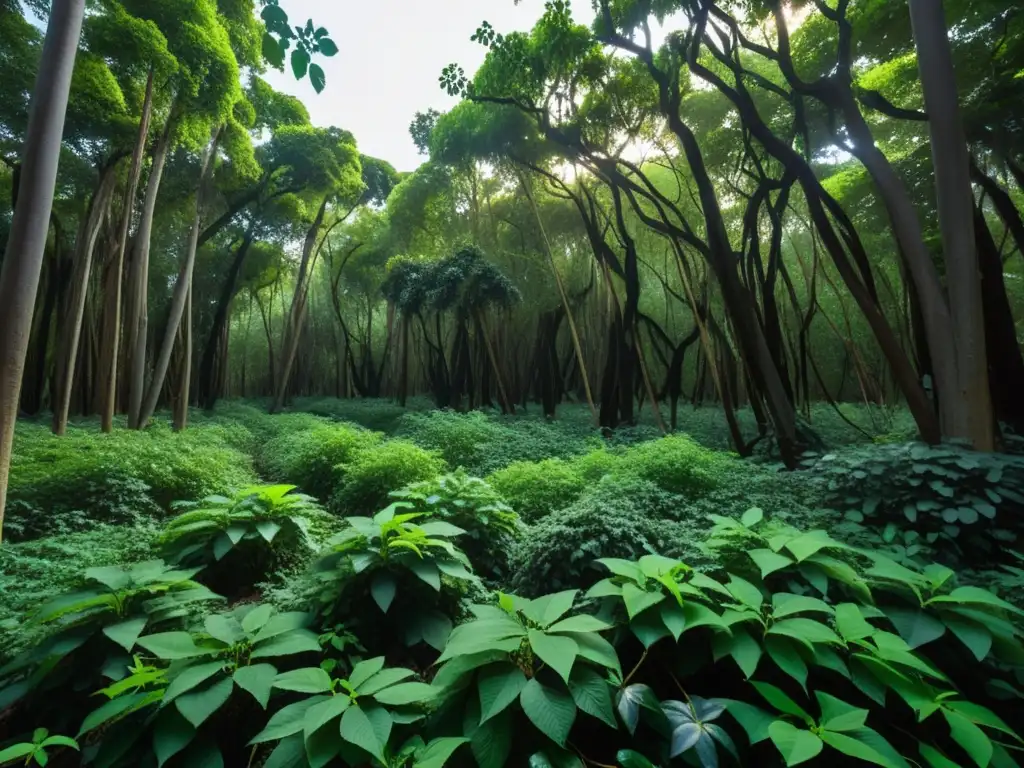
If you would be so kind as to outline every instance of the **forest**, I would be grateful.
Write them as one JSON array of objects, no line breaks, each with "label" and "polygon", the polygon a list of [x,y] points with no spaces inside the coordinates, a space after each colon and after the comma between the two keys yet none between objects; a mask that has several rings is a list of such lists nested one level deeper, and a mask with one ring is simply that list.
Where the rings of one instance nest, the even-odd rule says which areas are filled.
[{"label": "forest", "polygon": [[[443,0],[430,12],[480,54],[478,67],[452,57],[407,119],[418,167],[364,153],[354,132],[311,116],[326,101],[340,118],[384,105],[346,103],[330,62],[367,34],[413,69],[427,50],[390,50],[388,29],[364,29],[324,3],[308,21],[297,0],[0,0],[0,766],[127,768],[701,768],[876,765],[888,768],[1013,768],[1024,763],[1024,124],[1024,6],[998,0],[493,0],[472,17]],[[499,3],[537,12],[521,31],[486,21]]]}]

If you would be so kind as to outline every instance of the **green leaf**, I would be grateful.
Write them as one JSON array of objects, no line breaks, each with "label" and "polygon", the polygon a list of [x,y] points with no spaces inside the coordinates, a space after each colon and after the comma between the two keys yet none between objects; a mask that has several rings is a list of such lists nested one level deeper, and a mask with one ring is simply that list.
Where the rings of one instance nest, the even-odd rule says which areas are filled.
[{"label": "green leaf", "polygon": [[614,648],[607,640],[597,634],[582,634],[575,637],[578,647],[578,655],[583,658],[615,671],[621,678],[622,672],[621,666]]},{"label": "green leaf", "polygon": [[808,671],[807,664],[801,656],[794,641],[782,637],[766,637],[765,648],[769,655],[782,671],[797,681],[806,692]]},{"label": "green leaf", "polygon": [[[255,526],[257,530],[267,543],[272,543],[274,539],[281,529],[281,524],[272,520],[260,520],[255,522]],[[293,67],[294,65],[294,52],[293,54]],[[302,77],[297,75],[298,78]]]},{"label": "green leaf", "polygon": [[655,592],[651,592],[643,590],[631,583],[627,583],[623,585],[622,597],[630,619],[633,620],[638,615],[649,608],[663,601],[666,597],[664,593],[659,591]]},{"label": "green leaf", "polygon": [[799,613],[817,612],[832,615],[835,610],[823,601],[816,598],[786,593],[778,593],[773,595],[772,601],[773,605],[773,615],[776,620]]},{"label": "green leaf", "polygon": [[213,614],[206,617],[204,624],[207,634],[228,646],[232,646],[245,638],[245,632],[239,622],[233,617],[220,614]]},{"label": "green leaf", "polygon": [[287,612],[274,615],[261,627],[252,642],[259,645],[267,640],[308,626],[310,622],[309,614],[301,612]]},{"label": "green leaf", "polygon": [[775,719],[776,716],[757,707],[744,702],[726,699],[719,699],[725,706],[730,715],[739,723],[746,733],[751,746],[769,738],[768,728]]},{"label": "green leaf", "polygon": [[263,8],[261,17],[268,25],[275,24],[288,24],[288,17],[283,9],[276,5],[268,5]]},{"label": "green leaf", "polygon": [[610,685],[602,676],[593,669],[583,664],[574,669],[568,684],[570,694],[580,710],[600,720],[613,728],[618,728],[614,712]]},{"label": "green leaf", "polygon": [[605,566],[614,574],[637,583],[642,583],[646,580],[642,570],[638,564],[634,562],[618,558],[602,558],[594,561]]},{"label": "green leaf", "polygon": [[305,713],[303,724],[303,732],[307,740],[321,728],[342,715],[351,705],[351,700],[347,695],[339,694],[330,697],[310,707]]},{"label": "green leaf", "polygon": [[787,766],[794,766],[812,759],[822,751],[824,745],[819,737],[809,731],[800,729],[783,720],[777,720],[769,726],[769,736],[785,760]]},{"label": "green leaf", "polygon": [[931,615],[915,608],[895,607],[887,607],[884,612],[896,628],[900,635],[911,648],[917,648],[940,638],[946,633],[946,625]]},{"label": "green leaf", "polygon": [[403,681],[415,675],[414,671],[403,668],[386,668],[376,673],[366,680],[355,686],[359,695],[371,695]]},{"label": "green leaf", "polygon": [[202,690],[189,692],[181,695],[175,701],[175,705],[180,713],[197,728],[224,705],[230,697],[234,686],[232,679],[224,678],[207,686]]},{"label": "green leaf", "polygon": [[785,546],[796,558],[798,562],[802,562],[826,548],[838,545],[825,531],[811,531],[787,542]]},{"label": "green leaf", "polygon": [[761,609],[764,599],[760,589],[745,580],[734,575],[731,575],[727,588],[734,598],[742,604],[759,613]]},{"label": "green leaf", "polygon": [[874,627],[866,621],[858,605],[851,603],[845,603],[836,606],[835,612],[836,626],[845,641],[850,642],[871,636],[876,631]]},{"label": "green leaf", "polygon": [[174,709],[163,711],[157,720],[153,733],[153,749],[157,759],[157,767],[161,768],[168,760],[186,748],[196,736],[196,730],[194,726]]},{"label": "green leaf", "polygon": [[932,768],[962,768],[957,763],[944,756],[941,752],[922,742],[919,742],[919,749],[922,756]]},{"label": "green leaf", "polygon": [[526,636],[526,629],[514,619],[506,616],[500,619],[479,620],[458,626],[452,631],[438,663],[457,656],[472,654],[488,650],[516,650],[519,646],[522,638]]},{"label": "green leaf", "polygon": [[780,571],[792,565],[794,561],[790,557],[774,552],[769,549],[758,549],[748,551],[748,555],[753,559],[755,563],[760,569],[762,578],[766,578],[773,573]]},{"label": "green leaf", "polygon": [[799,718],[810,724],[814,722],[807,712],[802,708],[780,689],[770,684],[755,681],[751,681],[754,688],[773,706],[778,710],[785,713]]},{"label": "green leaf", "polygon": [[252,695],[264,710],[268,705],[274,680],[277,675],[277,669],[268,663],[236,668],[232,678],[238,686]]},{"label": "green leaf", "polygon": [[385,662],[385,657],[377,657],[362,661],[355,665],[348,679],[353,688],[357,690],[367,681],[383,669]]},{"label": "green leaf", "polygon": [[716,659],[731,656],[743,673],[746,678],[752,677],[756,670],[762,655],[762,646],[745,630],[739,627],[730,634],[722,633],[716,634],[713,641]]},{"label": "green leaf", "polygon": [[387,571],[381,571],[375,577],[371,585],[371,593],[375,602],[383,613],[387,613],[395,597],[397,588],[397,583],[393,575]]},{"label": "green leaf", "polygon": [[408,564],[409,569],[419,578],[425,583],[432,587],[436,591],[440,591],[441,585],[441,581],[440,572],[435,562],[431,560],[425,560],[415,559]]},{"label": "green leaf", "polygon": [[303,731],[307,711],[316,705],[329,700],[326,696],[312,696],[285,707],[273,715],[264,729],[250,741],[250,745],[271,741],[280,740]]},{"label": "green leaf", "polygon": [[248,634],[252,634],[263,628],[269,621],[275,608],[269,604],[263,604],[256,607],[245,615],[241,622],[242,629]]},{"label": "green leaf", "polygon": [[316,694],[329,692],[332,688],[331,676],[320,667],[312,667],[299,669],[279,674],[274,680],[273,687],[283,690]]},{"label": "green leaf", "polygon": [[468,743],[469,739],[460,737],[444,737],[433,740],[417,753],[412,768],[442,768],[454,752],[462,745]]},{"label": "green leaf", "polygon": [[126,651],[130,652],[144,629],[148,621],[148,617],[142,617],[124,621],[116,624],[105,626],[102,631],[107,637]]},{"label": "green leaf", "polygon": [[834,643],[842,646],[842,641],[834,631],[824,624],[814,620],[803,618],[792,618],[779,621],[772,625],[766,634],[787,636],[806,643]]},{"label": "green leaf", "polygon": [[185,668],[171,681],[164,694],[162,706],[166,706],[179,696],[191,690],[205,682],[211,677],[221,672],[224,667],[224,662],[218,661]]},{"label": "green leaf", "polygon": [[814,692],[821,710],[821,726],[829,731],[840,732],[857,730],[864,727],[868,714],[868,710],[860,709],[846,703],[837,698],[825,693],[818,691]]},{"label": "green leaf", "polygon": [[471,750],[479,768],[505,768],[511,750],[513,734],[513,723],[512,712],[508,710],[483,724],[479,724],[468,706],[467,715],[464,725],[464,733],[470,740]]},{"label": "green leaf", "polygon": [[753,528],[764,519],[764,511],[755,507],[748,510],[742,515],[741,520],[742,525],[747,528]]},{"label": "green leaf", "polygon": [[518,698],[526,684],[527,680],[523,672],[517,667],[508,663],[490,664],[480,671],[477,682],[480,707],[480,722],[484,723],[501,713]]},{"label": "green leaf", "polygon": [[189,633],[180,631],[155,634],[143,637],[138,640],[137,644],[149,651],[159,658],[166,660],[176,660],[196,657],[211,654],[211,650],[198,648]]},{"label": "green leaf", "polygon": [[129,694],[107,701],[87,716],[80,727],[78,738],[106,723],[156,703],[162,698],[162,690],[154,692]]},{"label": "green leaf", "polygon": [[570,617],[557,622],[545,630],[550,633],[584,633],[605,631],[615,626],[594,616],[585,614]]},{"label": "green leaf", "polygon": [[36,748],[34,744],[28,743],[16,744],[10,747],[0,751],[0,764],[5,764],[30,755],[34,752]]},{"label": "green leaf", "polygon": [[291,58],[291,65],[293,73],[296,79],[302,79],[307,73],[310,62],[309,54],[300,48],[296,48],[292,53]]},{"label": "green leaf", "polygon": [[373,694],[374,698],[381,704],[389,706],[402,706],[427,701],[437,693],[433,687],[426,683],[414,681],[395,685]]},{"label": "green leaf", "polygon": [[[885,755],[879,752],[871,746],[860,741],[847,734],[834,732],[830,730],[826,730],[821,733],[821,739],[832,748],[853,758],[889,768],[897,768],[899,764],[894,762]],[[902,765],[906,766],[905,762],[901,761]]]},{"label": "green leaf", "polygon": [[542,685],[534,678],[527,682],[520,696],[520,702],[524,712],[534,725],[557,744],[564,747],[576,716],[576,705],[571,696]]},{"label": "green leaf", "polygon": [[952,603],[964,605],[978,605],[1012,612],[1024,616],[1024,611],[999,598],[988,590],[976,587],[965,586],[956,589],[948,595],[935,597],[928,601],[929,604],[940,603]]},{"label": "green leaf", "polygon": [[622,750],[618,752],[616,759],[621,768],[657,768],[648,759],[639,753],[632,750]]},{"label": "green leaf", "polygon": [[978,726],[965,717],[947,709],[943,709],[943,714],[950,727],[953,738],[980,768],[986,768],[992,759],[994,749],[991,740]]},{"label": "green leaf", "polygon": [[619,691],[615,708],[630,734],[634,734],[639,723],[640,713],[642,707],[654,712],[661,712],[661,705],[655,694],[647,685],[639,684],[633,684]]},{"label": "green leaf", "polygon": [[380,740],[376,729],[364,709],[358,706],[352,706],[346,710],[341,719],[340,732],[343,739],[365,750],[382,762],[384,762],[383,751],[386,744]]},{"label": "green leaf", "polygon": [[574,639],[569,637],[550,635],[538,630],[530,629],[528,635],[530,645],[535,655],[562,677],[567,684],[575,660],[579,652],[579,647]]},{"label": "green leaf", "polygon": [[555,622],[571,609],[579,590],[571,590],[540,597],[530,601],[522,610],[523,614],[543,628],[546,628]]},{"label": "green leaf", "polygon": [[660,610],[650,609],[633,619],[629,624],[629,628],[632,632],[641,642],[645,649],[649,649],[659,641],[669,637],[671,633],[661,618]]},{"label": "green leaf", "polygon": [[291,631],[286,634],[279,635],[257,645],[250,657],[251,659],[276,657],[302,653],[319,652],[321,649],[316,635],[305,629]]}]

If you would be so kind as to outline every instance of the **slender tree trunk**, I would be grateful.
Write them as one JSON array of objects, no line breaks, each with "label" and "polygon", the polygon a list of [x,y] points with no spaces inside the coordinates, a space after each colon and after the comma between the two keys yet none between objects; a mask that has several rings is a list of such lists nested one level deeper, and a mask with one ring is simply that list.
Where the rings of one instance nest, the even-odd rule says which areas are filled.
[{"label": "slender tree trunk", "polygon": [[149,259],[154,216],[164,168],[169,151],[175,120],[175,110],[173,106],[154,152],[142,213],[134,244],[134,250],[129,282],[132,292],[128,322],[128,353],[129,379],[128,426],[132,429],[140,429],[144,425],[140,420],[144,394],[148,335],[148,297]]},{"label": "slender tree trunk", "polygon": [[53,0],[38,73],[32,99],[16,210],[14,214],[0,276],[0,533],[1,537],[14,432],[32,316],[46,245],[72,73],[76,56],[84,12],[85,0]]},{"label": "slender tree trunk", "polygon": [[994,417],[989,387],[980,274],[974,232],[974,202],[970,179],[970,162],[957,95],[956,80],[943,5],[940,0],[910,0],[909,4],[926,110],[928,114],[941,229],[953,327],[953,344],[957,360],[958,387],[954,393],[939,393],[943,400],[950,396],[955,399],[955,422],[944,426],[948,437],[969,439],[977,450],[992,451],[995,443]]},{"label": "slender tree trunk", "polygon": [[[184,431],[187,425],[190,394],[191,369],[193,347],[192,324],[192,288],[190,283],[187,293],[182,327],[183,347],[182,355],[183,359],[179,393],[175,403],[175,409],[173,415],[173,431],[178,432]],[[194,229],[198,234],[198,225]]]},{"label": "slender tree trunk", "polygon": [[312,224],[307,233],[291,308],[285,328],[283,352],[284,356],[280,367],[274,400],[270,413],[277,413],[283,406],[298,347],[302,320],[305,316],[306,298],[308,287],[307,273],[312,270],[311,264],[318,234],[323,222],[329,197],[325,197]]},{"label": "slender tree trunk", "polygon": [[92,200],[87,218],[80,232],[76,249],[71,298],[66,316],[62,320],[57,353],[57,385],[54,397],[52,430],[58,435],[63,435],[66,430],[80,344],[79,343],[85,313],[86,301],[91,275],[94,250],[103,221],[109,210],[116,181],[116,163],[112,163],[102,170],[101,182]]},{"label": "slender tree trunk", "polygon": [[138,134],[133,154],[125,194],[116,251],[105,292],[109,300],[104,312],[103,349],[100,362],[101,427],[103,432],[111,432],[117,401],[118,367],[120,351],[124,262],[133,211],[152,114],[154,81],[154,73],[151,67],[148,77]]},{"label": "slender tree trunk", "polygon": [[[203,189],[209,177],[222,128],[218,125],[215,129],[203,156],[198,186],[196,192],[195,211],[189,240],[172,296],[168,319],[161,347],[156,361],[152,380],[148,389],[138,417],[138,428],[146,427],[154,412],[163,387],[180,324],[185,313],[186,304],[191,305],[192,280],[201,225]],[[187,333],[186,343],[189,348],[186,360],[186,372],[190,374],[191,352],[191,333]],[[187,383],[182,386],[187,394],[188,388]],[[191,326],[191,313],[187,321]]]}]

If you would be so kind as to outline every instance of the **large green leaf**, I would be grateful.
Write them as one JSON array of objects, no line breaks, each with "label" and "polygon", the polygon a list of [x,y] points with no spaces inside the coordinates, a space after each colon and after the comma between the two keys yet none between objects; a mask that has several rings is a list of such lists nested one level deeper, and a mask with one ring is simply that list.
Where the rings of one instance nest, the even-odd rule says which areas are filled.
[{"label": "large green leaf", "polygon": [[130,652],[135,645],[138,639],[148,622],[148,617],[141,617],[127,620],[116,624],[105,626],[102,631],[107,637],[120,646],[126,651]]},{"label": "large green leaf", "polygon": [[772,596],[773,616],[776,620],[799,613],[816,612],[830,615],[834,613],[834,609],[822,600],[813,597],[784,593],[777,593]]},{"label": "large green leaf", "polygon": [[80,727],[78,738],[104,724],[158,702],[162,696],[162,691],[153,691],[155,692],[129,694],[107,701],[87,716]]},{"label": "large green leaf", "polygon": [[808,667],[800,653],[796,642],[784,637],[770,636],[765,639],[765,649],[773,661],[788,675],[797,681],[806,692],[807,687]]},{"label": "large green leaf", "polygon": [[885,609],[886,615],[896,628],[900,635],[911,648],[917,648],[940,638],[946,633],[946,625],[935,617],[917,608],[901,607],[894,607]]},{"label": "large green leaf", "polygon": [[149,651],[159,658],[166,660],[174,660],[192,658],[210,654],[212,651],[198,647],[189,633],[179,631],[150,635],[140,638],[137,644]]},{"label": "large green leaf", "polygon": [[401,706],[424,702],[430,699],[435,695],[436,691],[432,686],[426,683],[413,681],[399,684],[384,689],[374,694],[374,698],[381,704],[389,706]]},{"label": "large green leaf", "polygon": [[568,686],[573,699],[580,710],[602,721],[613,728],[619,727],[614,712],[610,685],[606,679],[593,669],[585,665],[579,665],[573,670]]},{"label": "large green leaf", "polygon": [[943,714],[950,728],[953,738],[980,768],[984,768],[989,765],[992,759],[994,748],[990,739],[978,726],[965,717],[947,709],[943,709]]},{"label": "large green leaf", "polygon": [[259,703],[264,710],[268,705],[274,680],[277,675],[277,669],[269,664],[257,664],[252,666],[240,667],[234,671],[233,678],[234,682],[241,688],[251,694]]},{"label": "large green leaf", "polygon": [[820,722],[822,728],[835,732],[855,731],[865,726],[868,715],[868,710],[857,708],[827,693],[816,691],[815,695],[818,701],[821,712]]},{"label": "large green leaf", "polygon": [[770,684],[756,681],[751,681],[754,688],[773,706],[778,710],[785,713],[802,719],[809,724],[813,723],[813,718],[801,707],[780,689]]},{"label": "large green leaf", "polygon": [[303,629],[295,629],[283,634],[278,635],[258,644],[250,655],[252,659],[276,657],[304,653],[315,653],[321,650],[317,636],[309,630]]},{"label": "large green leaf", "polygon": [[984,660],[990,652],[993,644],[993,635],[985,626],[977,622],[951,614],[942,617],[947,627],[972,653],[979,662]]},{"label": "large green leaf", "polygon": [[242,626],[234,617],[221,614],[214,614],[206,617],[204,624],[207,634],[229,646],[239,642],[245,638],[245,632]]},{"label": "large green leaf", "polygon": [[265,728],[255,737],[251,740],[250,744],[254,744],[280,740],[303,731],[306,713],[312,707],[329,699],[325,696],[312,696],[285,707],[273,715]]},{"label": "large green leaf", "polygon": [[397,583],[393,574],[388,571],[381,571],[374,578],[371,584],[371,593],[374,600],[382,612],[387,613],[394,599],[397,589]]},{"label": "large green leaf", "polygon": [[617,672],[621,678],[622,670],[614,646],[602,637],[595,634],[582,634],[574,636],[578,646],[578,655],[581,657]]},{"label": "large green leaf", "polygon": [[433,740],[416,754],[412,768],[443,768],[454,752],[461,746],[470,740],[462,737],[445,737]]},{"label": "large green leaf", "polygon": [[403,668],[387,668],[379,671],[366,680],[359,683],[356,688],[359,695],[371,695],[403,681],[416,674],[411,670]]},{"label": "large green leaf", "polygon": [[245,615],[241,622],[241,626],[245,632],[250,634],[256,632],[264,627],[268,622],[273,614],[274,609],[272,605],[268,604],[263,604],[254,608]]},{"label": "large green leaf", "polygon": [[378,759],[384,762],[383,753],[385,743],[379,739],[377,731],[367,714],[362,707],[352,706],[345,711],[341,719],[340,732],[343,739],[365,750]]},{"label": "large green leaf", "polygon": [[842,645],[842,641],[831,628],[821,622],[805,618],[788,618],[773,624],[766,634],[773,635],[783,635],[808,644],[821,643],[833,643],[837,645]]},{"label": "large green leaf", "polygon": [[821,739],[832,748],[846,755],[862,761],[890,768],[901,768],[906,765],[905,760],[898,764],[884,754],[878,751],[868,744],[855,738],[851,734],[839,733],[830,730],[826,730],[821,733]]},{"label": "large green leaf", "polygon": [[348,679],[353,688],[358,689],[371,678],[381,672],[385,663],[385,658],[382,656],[361,661],[353,667]]},{"label": "large green leaf", "polygon": [[622,597],[630,620],[634,619],[638,615],[647,609],[654,606],[666,599],[666,595],[660,591],[649,591],[643,590],[631,583],[627,583],[623,585]]},{"label": "large green leaf", "polygon": [[943,604],[947,603],[978,606],[996,609],[1014,613],[1024,616],[1024,611],[998,597],[989,591],[978,587],[964,586],[954,590],[948,595],[935,597],[928,601],[930,605],[936,603]]},{"label": "large green leaf", "polygon": [[756,744],[769,738],[768,728],[775,719],[774,715],[759,708],[744,702],[726,699],[719,699],[725,705],[727,711],[743,728],[751,744]]},{"label": "large green leaf", "polygon": [[202,684],[221,671],[224,667],[224,662],[218,661],[188,667],[175,676],[168,686],[163,698],[163,706],[167,705],[180,695],[189,691]]},{"label": "large green leaf", "polygon": [[639,753],[632,750],[622,750],[618,752],[616,759],[621,768],[657,768],[648,759]]},{"label": "large green leaf", "polygon": [[323,700],[306,710],[303,723],[303,731],[307,739],[328,723],[342,715],[351,705],[351,700],[348,695],[338,694]]},{"label": "large green leaf", "polygon": [[200,690],[194,690],[177,697],[174,703],[179,712],[197,728],[224,705],[230,697],[234,686],[233,680],[226,677],[209,684]]},{"label": "large green leaf", "polygon": [[162,768],[167,761],[187,747],[195,737],[196,733],[195,727],[174,709],[164,710],[157,720],[153,732],[153,748],[157,761],[158,768]]},{"label": "large green leaf", "polygon": [[278,689],[313,694],[326,693],[331,691],[332,684],[330,675],[320,667],[311,667],[294,670],[279,674],[273,682],[273,687]]},{"label": "large green leaf", "polygon": [[818,736],[809,731],[797,728],[787,721],[777,720],[769,726],[769,736],[785,760],[787,766],[794,766],[808,761],[817,756],[823,750],[823,742]]},{"label": "large green leaf", "polygon": [[574,663],[579,651],[579,647],[575,640],[570,637],[551,635],[536,629],[529,629],[528,636],[531,648],[536,656],[561,676],[567,684]]},{"label": "large green leaf", "polygon": [[474,654],[490,650],[499,650],[510,652],[518,649],[526,634],[526,629],[510,617],[507,621],[481,620],[458,626],[452,632],[443,652],[438,660],[438,664],[458,656]]},{"label": "large green leaf", "polygon": [[774,552],[769,549],[756,549],[748,551],[748,555],[752,558],[760,570],[762,578],[766,578],[771,574],[784,569],[792,565],[794,561],[789,556]]},{"label": "large green leaf", "polygon": [[470,699],[471,703],[467,708],[464,724],[464,733],[470,740],[471,750],[479,768],[505,768],[512,745],[514,723],[511,710],[507,709],[499,715],[482,724],[479,723],[479,715],[475,711],[476,700]]},{"label": "large green leaf", "polygon": [[722,633],[716,634],[713,640],[713,646],[716,660],[729,656],[731,656],[747,678],[752,677],[756,670],[762,655],[762,646],[747,631],[741,628],[737,628],[730,634]]},{"label": "large green leaf", "polygon": [[517,667],[510,663],[495,663],[480,670],[477,680],[477,684],[480,707],[480,722],[484,723],[501,713],[518,698],[527,682],[525,674]]},{"label": "large green leaf", "polygon": [[649,686],[642,684],[632,684],[619,691],[617,696],[616,707],[618,713],[630,734],[634,734],[640,720],[641,709],[645,708],[653,712],[660,712],[661,708],[659,700]]},{"label": "large green leaf", "polygon": [[535,679],[530,679],[520,694],[520,702],[524,712],[534,725],[557,744],[564,747],[576,717],[576,705],[570,695],[542,685]]},{"label": "large green leaf", "polygon": [[578,593],[578,590],[571,590],[544,596],[530,601],[522,609],[523,614],[543,628],[550,626],[570,610]]},{"label": "large green leaf", "polygon": [[257,645],[283,634],[307,627],[311,623],[309,614],[301,612],[287,612],[274,615],[261,626],[253,641]]},{"label": "large green leaf", "polygon": [[414,559],[408,565],[409,569],[419,578],[425,583],[432,587],[436,591],[440,591],[441,585],[441,576],[438,567],[434,561],[423,559]]},{"label": "large green leaf", "polygon": [[548,627],[546,631],[550,633],[582,633],[599,632],[611,629],[614,625],[607,622],[594,616],[586,614],[582,614],[564,619]]}]

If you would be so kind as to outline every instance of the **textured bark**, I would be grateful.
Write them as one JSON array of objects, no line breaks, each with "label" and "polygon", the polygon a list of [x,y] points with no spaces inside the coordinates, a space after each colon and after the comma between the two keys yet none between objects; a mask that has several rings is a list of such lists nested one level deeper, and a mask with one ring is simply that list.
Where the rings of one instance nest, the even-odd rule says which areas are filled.
[{"label": "textured bark", "polygon": [[34,306],[46,245],[72,73],[76,56],[84,12],[84,0],[54,0],[52,6],[31,105],[18,198],[0,274],[0,537],[2,526],[16,417]]},{"label": "textured bark", "polygon": [[[977,450],[994,450],[995,435],[993,411],[989,388],[980,274],[974,232],[974,203],[970,177],[970,161],[957,95],[955,74],[943,7],[940,0],[910,0],[909,4],[926,110],[928,114],[936,188],[953,330],[952,340],[956,355],[958,384],[954,393],[940,393],[945,414],[947,398],[953,398],[943,430],[946,437],[969,439]],[[931,349],[934,364],[937,350],[933,343]]]}]

